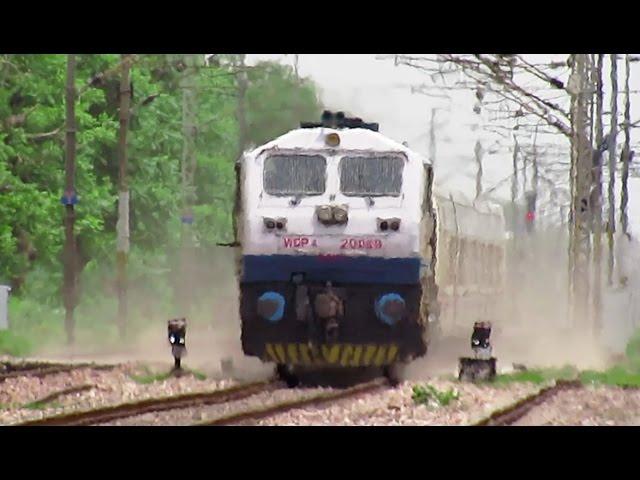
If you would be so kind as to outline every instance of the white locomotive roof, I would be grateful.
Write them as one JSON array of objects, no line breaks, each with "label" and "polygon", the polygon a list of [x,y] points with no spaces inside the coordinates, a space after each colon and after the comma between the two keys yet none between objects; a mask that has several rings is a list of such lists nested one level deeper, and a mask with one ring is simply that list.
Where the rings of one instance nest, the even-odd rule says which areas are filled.
[{"label": "white locomotive roof", "polygon": [[300,149],[311,150],[332,149],[325,145],[324,137],[333,132],[340,136],[339,150],[354,150],[387,152],[392,151],[405,153],[409,157],[420,160],[424,163],[430,163],[418,153],[400,143],[372,130],[359,128],[336,129],[328,128],[306,128],[293,130],[268,143],[261,146],[248,153],[249,156],[256,156],[266,150],[275,149]]}]

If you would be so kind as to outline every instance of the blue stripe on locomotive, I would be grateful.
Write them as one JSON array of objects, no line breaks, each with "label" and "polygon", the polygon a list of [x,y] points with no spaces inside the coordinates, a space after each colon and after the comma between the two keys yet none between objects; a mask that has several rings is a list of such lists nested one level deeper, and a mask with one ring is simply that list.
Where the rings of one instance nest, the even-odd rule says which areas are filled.
[{"label": "blue stripe on locomotive", "polygon": [[242,258],[243,264],[242,282],[246,283],[269,282],[277,281],[290,282],[293,274],[305,272],[305,282],[322,282],[376,284],[405,284],[409,285],[419,283],[421,259],[416,257],[392,258],[361,256],[331,256],[327,257],[310,255],[246,255]]}]

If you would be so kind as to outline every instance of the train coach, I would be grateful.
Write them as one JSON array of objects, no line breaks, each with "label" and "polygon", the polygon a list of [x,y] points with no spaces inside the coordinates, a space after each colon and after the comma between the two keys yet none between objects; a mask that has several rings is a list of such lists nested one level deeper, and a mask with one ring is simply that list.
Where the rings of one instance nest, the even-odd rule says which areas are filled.
[{"label": "train coach", "polygon": [[403,365],[426,353],[429,340],[430,311],[435,304],[436,223],[431,191],[433,178],[432,166],[419,154],[378,132],[378,125],[325,111],[320,123],[308,123],[246,153],[238,162],[238,190],[236,202],[241,329],[242,348],[245,354],[276,364],[278,373],[290,383],[297,382],[297,372],[308,369],[376,367],[382,369],[389,378],[397,380]]},{"label": "train coach", "polygon": [[505,316],[506,228],[502,207],[489,201],[480,201],[472,202],[459,192],[447,192],[438,188],[434,192],[434,201],[437,220],[437,254],[436,275],[438,307],[438,334],[453,337],[468,336],[470,325],[475,321],[490,321],[498,326],[503,324]]}]

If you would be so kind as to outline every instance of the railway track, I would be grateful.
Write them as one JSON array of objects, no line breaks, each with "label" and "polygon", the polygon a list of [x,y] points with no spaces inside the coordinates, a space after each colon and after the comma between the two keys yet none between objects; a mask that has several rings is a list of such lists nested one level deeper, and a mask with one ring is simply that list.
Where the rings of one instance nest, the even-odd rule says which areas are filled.
[{"label": "railway track", "polygon": [[74,412],[15,424],[17,426],[82,426],[97,425],[149,413],[178,409],[182,409],[224,403],[239,400],[260,393],[284,387],[280,381],[268,381],[264,382],[256,382],[232,387],[225,389],[166,397],[147,399],[140,401],[127,403],[78,412]]},{"label": "railway track", "polygon": [[577,380],[557,380],[555,384],[542,389],[538,392],[522,399],[505,408],[494,411],[493,413],[471,426],[507,426],[512,425],[533,409],[544,403],[560,392],[569,389],[582,388],[583,386],[581,382]]},{"label": "railway track", "polygon": [[[151,413],[165,412],[171,410],[181,410],[239,401],[252,396],[286,387],[282,381],[274,381],[255,382],[220,390],[149,399],[79,412],[73,412],[15,424],[17,426],[83,426],[98,425]],[[305,406],[318,406],[342,399],[353,397],[385,388],[388,384],[387,379],[378,379],[341,390],[319,393],[256,408],[245,409],[210,420],[193,424],[195,426],[231,425],[254,421]]]},{"label": "railway track", "polygon": [[251,408],[213,419],[193,424],[192,426],[211,426],[234,425],[259,420],[281,413],[303,407],[310,406],[319,406],[339,400],[357,396],[361,394],[368,393],[382,389],[388,386],[388,381],[385,379],[378,379],[341,390],[326,392],[308,396],[304,398],[286,401],[258,408]]},{"label": "railway track", "polygon": [[82,368],[91,368],[97,370],[109,370],[115,368],[117,365],[100,365],[92,363],[65,364],[37,362],[21,363],[15,364],[8,362],[3,362],[0,366],[0,384],[9,378],[24,377],[36,377],[41,378],[50,375],[74,370]]}]

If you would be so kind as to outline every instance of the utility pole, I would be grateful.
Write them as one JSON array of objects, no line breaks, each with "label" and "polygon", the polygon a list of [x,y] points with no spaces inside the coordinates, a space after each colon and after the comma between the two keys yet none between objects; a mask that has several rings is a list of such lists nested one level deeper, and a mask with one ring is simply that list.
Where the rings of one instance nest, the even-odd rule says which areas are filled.
[{"label": "utility pole", "polygon": [[475,200],[479,200],[478,199],[482,193],[482,181],[483,169],[482,165],[483,151],[482,146],[480,140],[477,140],[475,145],[474,152],[475,159],[477,168],[476,175],[476,187]]},{"label": "utility pole", "polygon": [[117,280],[118,302],[118,325],[120,336],[124,338],[128,321],[128,297],[127,264],[129,248],[129,194],[127,174],[127,137],[130,109],[131,84],[130,79],[130,65],[131,55],[124,53],[121,57],[121,70],[119,118],[118,156],[119,164],[118,189],[119,194],[118,203],[117,240]]},{"label": "utility pole", "polygon": [[434,170],[436,169],[435,163],[436,161],[436,145],[435,122],[435,117],[436,109],[432,107],[431,112],[431,116],[429,132],[429,160]]},{"label": "utility pole", "polygon": [[531,185],[532,187],[530,191],[525,193],[527,205],[526,215],[525,219],[526,223],[526,227],[529,234],[534,233],[537,211],[538,181],[539,177],[537,155],[537,138],[538,126],[536,126],[532,147],[532,178]]},{"label": "utility pole", "polygon": [[476,190],[474,202],[478,200],[482,193],[482,178],[483,172],[482,163],[483,151],[480,134],[483,125],[482,110],[482,103],[484,96],[482,89],[478,89],[476,92],[477,101],[474,107],[474,111],[479,117],[474,129],[478,130],[477,137],[474,149],[474,156],[476,164]]},{"label": "utility pole", "polygon": [[570,296],[571,322],[572,326],[585,325],[589,310],[589,288],[590,232],[589,223],[591,216],[590,193],[592,178],[591,172],[592,164],[592,150],[588,130],[588,96],[590,92],[587,71],[587,59],[585,54],[574,54],[571,63],[572,72],[567,87],[571,97],[571,157],[574,179],[572,187],[571,204],[571,223],[570,227],[572,266],[570,274]]},{"label": "utility pole", "polygon": [[248,129],[246,119],[246,94],[248,87],[248,80],[245,63],[246,54],[239,54],[237,58],[236,67],[237,71],[236,76],[237,102],[236,119],[237,119],[239,132],[238,138],[237,161],[235,170],[236,174],[236,187],[234,209],[232,219],[234,238],[234,245],[239,242],[238,220],[241,213],[241,190],[242,182],[239,165],[240,160],[248,143]]},{"label": "utility pole", "polygon": [[516,227],[516,218],[515,214],[516,208],[516,204],[518,192],[518,171],[517,162],[519,151],[519,145],[515,134],[513,137],[514,141],[514,145],[512,161],[513,171],[512,181],[511,188],[511,204],[514,212],[513,219],[513,230],[515,233]]},{"label": "utility pole", "polygon": [[179,293],[182,310],[186,314],[192,306],[193,279],[194,257],[195,242],[193,228],[194,217],[193,208],[196,202],[196,193],[194,181],[197,164],[197,151],[196,146],[198,130],[197,123],[197,79],[198,55],[185,55],[182,60],[184,68],[181,79],[183,117],[183,150],[181,167],[183,198],[183,211],[181,219],[182,224],[181,235],[181,279]]},{"label": "utility pole", "polygon": [[74,335],[75,323],[74,312],[77,302],[77,267],[75,234],[74,230],[75,224],[75,205],[77,198],[75,191],[76,128],[75,109],[75,79],[76,57],[72,54],[68,54],[67,62],[66,94],[65,98],[66,110],[66,140],[65,163],[65,191],[62,202],[65,207],[65,222],[64,275],[63,293],[65,309],[65,327],[68,344],[73,344],[75,340]]},{"label": "utility pole", "polygon": [[608,153],[609,180],[608,187],[608,217],[607,234],[609,251],[608,252],[608,260],[607,281],[608,285],[612,285],[613,279],[614,257],[615,208],[615,190],[616,156],[617,120],[617,98],[618,94],[617,71],[617,58],[616,54],[610,54],[611,68],[611,83],[612,87],[611,96],[611,124],[609,136]]}]

